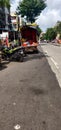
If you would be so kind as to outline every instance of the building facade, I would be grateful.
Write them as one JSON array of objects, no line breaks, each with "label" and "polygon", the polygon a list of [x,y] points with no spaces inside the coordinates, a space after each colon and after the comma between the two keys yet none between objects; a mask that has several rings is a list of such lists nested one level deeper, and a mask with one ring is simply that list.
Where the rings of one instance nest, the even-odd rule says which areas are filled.
[{"label": "building facade", "polygon": [[8,10],[5,6],[4,8],[0,7],[0,30],[3,31],[8,31],[12,29],[12,25],[11,21],[10,10]]}]

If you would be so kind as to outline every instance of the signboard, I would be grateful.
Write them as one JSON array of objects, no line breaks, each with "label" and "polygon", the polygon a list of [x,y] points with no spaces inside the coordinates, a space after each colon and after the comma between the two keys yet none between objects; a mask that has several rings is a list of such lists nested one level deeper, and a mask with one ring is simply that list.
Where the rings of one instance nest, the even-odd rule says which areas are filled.
[{"label": "signboard", "polygon": [[0,37],[4,39],[7,37],[8,37],[8,32],[2,32],[2,34],[0,34]]}]

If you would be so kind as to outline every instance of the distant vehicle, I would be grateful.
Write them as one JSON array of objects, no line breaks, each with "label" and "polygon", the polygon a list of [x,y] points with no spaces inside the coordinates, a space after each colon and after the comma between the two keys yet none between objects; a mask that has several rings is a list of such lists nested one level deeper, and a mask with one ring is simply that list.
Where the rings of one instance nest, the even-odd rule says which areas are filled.
[{"label": "distant vehicle", "polygon": [[49,40],[47,40],[47,43],[52,42]]},{"label": "distant vehicle", "polygon": [[56,39],[55,39],[50,42],[54,43],[56,42]]},{"label": "distant vehicle", "polygon": [[61,39],[58,39],[57,41],[60,45],[61,43]]}]

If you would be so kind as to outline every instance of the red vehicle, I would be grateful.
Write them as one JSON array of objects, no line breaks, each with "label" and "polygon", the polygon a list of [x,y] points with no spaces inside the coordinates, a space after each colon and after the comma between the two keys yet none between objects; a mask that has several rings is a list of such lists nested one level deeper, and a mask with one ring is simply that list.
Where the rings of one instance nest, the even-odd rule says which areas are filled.
[{"label": "red vehicle", "polygon": [[26,52],[33,51],[37,52],[38,51],[37,46],[38,46],[37,35],[37,30],[35,26],[30,26],[26,25],[22,27],[21,30],[21,35],[22,37],[21,44],[25,49]]}]

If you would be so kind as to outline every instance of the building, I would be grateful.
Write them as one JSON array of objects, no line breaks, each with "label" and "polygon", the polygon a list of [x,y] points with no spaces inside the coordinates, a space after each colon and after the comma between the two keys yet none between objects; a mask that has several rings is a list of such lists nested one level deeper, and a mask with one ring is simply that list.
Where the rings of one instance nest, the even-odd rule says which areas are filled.
[{"label": "building", "polygon": [[7,32],[9,35],[9,31],[12,30],[12,25],[11,21],[10,10],[9,10],[5,7],[0,7],[0,36],[4,37],[3,36],[3,34],[5,31],[7,35]]},{"label": "building", "polygon": [[13,28],[16,32],[18,29],[18,16],[16,14],[12,13],[11,16],[11,20],[13,27]]},{"label": "building", "polygon": [[6,21],[5,16],[5,9],[4,9],[0,7],[0,28],[1,32],[3,30],[5,30]]}]

